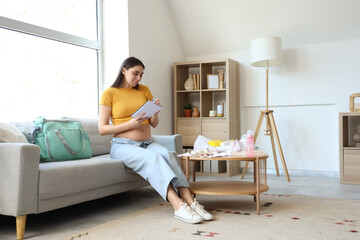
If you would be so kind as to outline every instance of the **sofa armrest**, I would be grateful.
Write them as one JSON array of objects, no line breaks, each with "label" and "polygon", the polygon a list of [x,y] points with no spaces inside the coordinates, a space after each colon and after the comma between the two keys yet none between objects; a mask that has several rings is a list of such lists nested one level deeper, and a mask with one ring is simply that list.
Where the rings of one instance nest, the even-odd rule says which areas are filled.
[{"label": "sofa armrest", "polygon": [[22,143],[0,143],[0,214],[14,216],[23,215],[33,213],[37,213],[38,189],[39,163],[40,155],[40,148],[34,144]]},{"label": "sofa armrest", "polygon": [[182,137],[180,134],[176,134],[174,135],[152,135],[152,139],[156,142],[162,145],[167,148],[171,151],[178,152],[176,153],[181,154],[182,152]]}]

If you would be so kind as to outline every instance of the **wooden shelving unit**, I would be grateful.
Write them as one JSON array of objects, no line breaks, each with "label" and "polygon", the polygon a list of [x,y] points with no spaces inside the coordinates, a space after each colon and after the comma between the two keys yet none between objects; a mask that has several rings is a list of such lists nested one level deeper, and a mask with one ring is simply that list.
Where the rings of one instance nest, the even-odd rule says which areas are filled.
[{"label": "wooden shelving unit", "polygon": [[339,135],[340,139],[339,143],[340,161],[340,171],[341,183],[356,184],[360,184],[360,148],[355,147],[355,143],[352,139],[353,135],[357,132],[357,126],[360,125],[360,112],[349,112],[345,113],[340,113],[339,116]]},{"label": "wooden shelving unit", "polygon": [[[214,61],[182,62],[174,63],[174,133],[182,135],[184,147],[192,147],[199,134],[213,140],[219,140],[240,139],[240,114],[239,91],[239,63],[231,59]],[[207,82],[207,74],[218,74],[218,69],[224,72],[224,89],[208,89]],[[198,90],[186,90],[184,86],[185,81],[188,79],[190,74],[196,74],[200,75],[200,85]],[[225,173],[218,173],[218,175],[232,176],[239,173],[240,169],[240,162],[227,162]],[[189,118],[185,117],[183,105],[189,103],[199,107],[200,117],[193,117]],[[224,103],[224,117],[209,117],[209,110],[216,110],[217,103]],[[204,172],[201,166],[200,172]],[[203,173],[207,175],[213,175],[208,173]]]}]

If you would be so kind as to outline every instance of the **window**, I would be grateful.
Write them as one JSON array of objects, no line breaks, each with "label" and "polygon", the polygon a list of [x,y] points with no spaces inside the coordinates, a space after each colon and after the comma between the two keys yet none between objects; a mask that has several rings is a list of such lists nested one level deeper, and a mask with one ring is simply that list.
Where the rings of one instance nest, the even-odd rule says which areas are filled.
[{"label": "window", "polygon": [[[98,24],[97,18],[98,2],[94,0],[75,0],[57,1],[41,0],[31,1],[19,0],[15,1],[7,0],[0,0],[0,50],[1,54],[0,63],[2,67],[0,74],[0,108],[1,116],[0,121],[25,121],[32,120],[41,115],[50,118],[58,118],[63,116],[78,117],[97,117],[98,109],[98,85],[101,51],[101,41],[97,40]],[[81,17],[75,18],[78,13]]]},{"label": "window", "polygon": [[97,10],[96,0],[0,0],[0,16],[12,19],[55,30],[95,40],[97,40],[97,29],[96,8]]}]

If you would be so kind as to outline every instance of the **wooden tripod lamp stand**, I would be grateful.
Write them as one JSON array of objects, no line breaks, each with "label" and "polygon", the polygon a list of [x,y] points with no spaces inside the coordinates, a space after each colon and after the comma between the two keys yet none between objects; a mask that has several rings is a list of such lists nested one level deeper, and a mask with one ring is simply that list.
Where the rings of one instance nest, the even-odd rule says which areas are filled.
[{"label": "wooden tripod lamp stand", "polygon": [[[281,39],[276,37],[265,37],[252,40],[251,45],[251,65],[257,67],[266,67],[266,110],[262,110],[258,122],[255,132],[254,137],[254,141],[255,143],[264,117],[266,120],[266,128],[264,131],[264,135],[270,136],[276,171],[277,176],[280,176],[279,172],[276,154],[275,146],[275,142],[277,146],[278,150],[282,163],[285,174],[288,182],[290,182],[290,178],[288,172],[285,160],[280,141],[276,127],[274,118],[273,114],[273,110],[268,110],[268,77],[269,67],[278,65],[282,63],[281,43]],[[241,178],[244,178],[249,162],[246,162]],[[276,138],[274,143],[274,136]]]}]

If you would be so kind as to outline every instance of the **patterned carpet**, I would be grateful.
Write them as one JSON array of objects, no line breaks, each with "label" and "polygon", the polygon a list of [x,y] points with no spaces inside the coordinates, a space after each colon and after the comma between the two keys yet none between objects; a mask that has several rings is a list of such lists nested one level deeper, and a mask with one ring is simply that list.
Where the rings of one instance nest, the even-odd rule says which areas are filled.
[{"label": "patterned carpet", "polygon": [[149,208],[87,230],[69,237],[65,240],[113,240],[126,239],[133,240],[142,239],[146,240],[159,239],[241,239],[251,240],[255,239],[259,240],[266,239],[305,239],[336,239],[340,240],[349,239],[360,239],[360,201],[356,200],[330,199],[294,195],[261,194],[261,215],[256,215],[256,204],[251,196],[198,196],[198,201],[210,212],[215,216],[215,220],[196,224],[187,224],[173,218],[173,210],[170,204],[165,202]]}]

